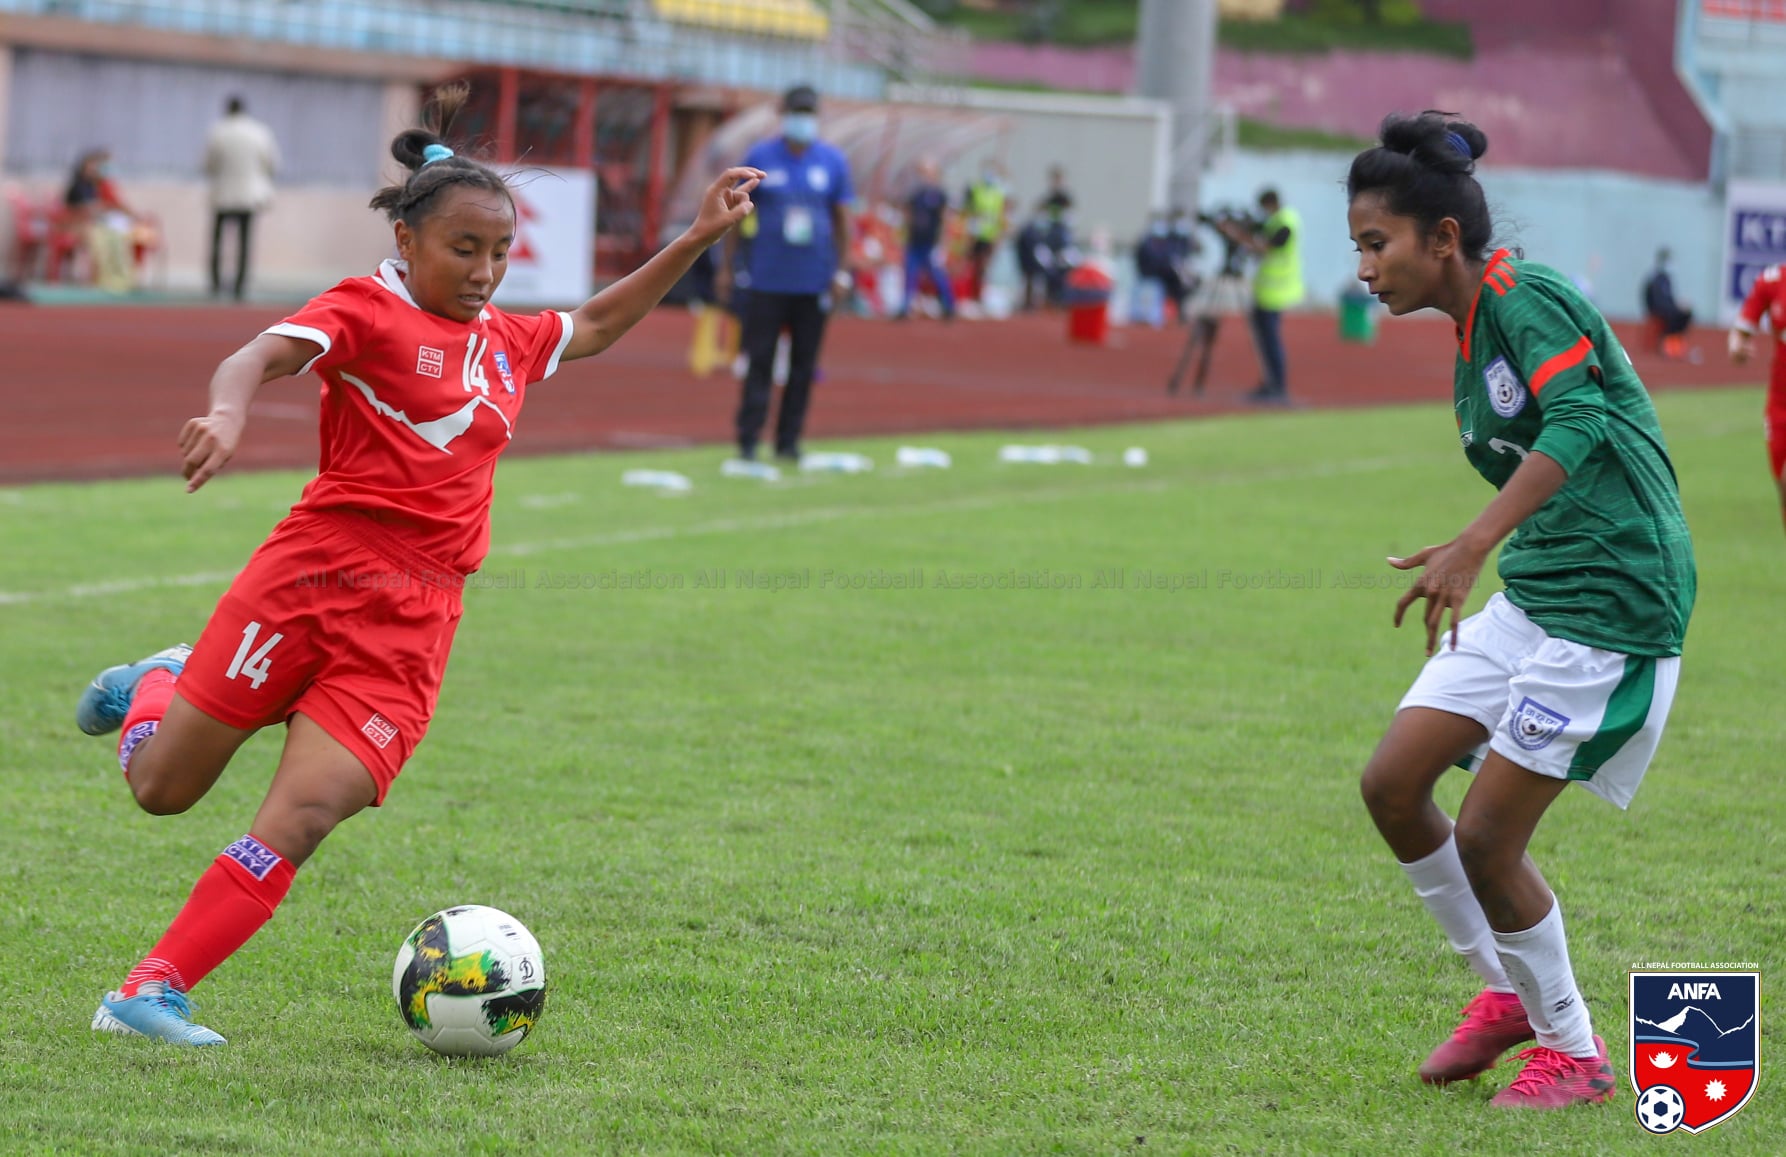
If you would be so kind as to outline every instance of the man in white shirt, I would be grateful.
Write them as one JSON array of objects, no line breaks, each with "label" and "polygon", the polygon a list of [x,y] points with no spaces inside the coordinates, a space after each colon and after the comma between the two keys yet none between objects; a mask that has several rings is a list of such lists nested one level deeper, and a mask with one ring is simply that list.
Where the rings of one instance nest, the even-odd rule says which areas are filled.
[{"label": "man in white shirt", "polygon": [[277,145],[269,128],[246,114],[244,102],[238,95],[227,100],[225,116],[212,127],[208,136],[205,163],[213,221],[210,261],[210,281],[213,297],[222,293],[221,254],[225,224],[233,224],[236,234],[236,264],[232,296],[243,299],[249,258],[252,215],[270,205],[273,193],[272,178],[279,164]]}]

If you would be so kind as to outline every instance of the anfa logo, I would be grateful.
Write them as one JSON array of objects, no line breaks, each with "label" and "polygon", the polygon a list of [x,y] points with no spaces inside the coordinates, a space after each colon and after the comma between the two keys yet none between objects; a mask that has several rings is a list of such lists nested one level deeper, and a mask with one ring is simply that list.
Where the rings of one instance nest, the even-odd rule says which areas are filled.
[{"label": "anfa logo", "polygon": [[399,735],[399,729],[379,714],[375,713],[360,729],[382,750]]},{"label": "anfa logo", "polygon": [[419,346],[416,374],[438,378],[442,377],[444,362],[444,351],[433,347]]},{"label": "anfa logo", "polygon": [[1550,744],[1570,722],[1570,718],[1540,704],[1529,697],[1524,697],[1508,723],[1510,738],[1524,750],[1537,751]]},{"label": "anfa logo", "polygon": [[1630,1069],[1639,1126],[1653,1133],[1666,1133],[1680,1127],[1693,1134],[1721,1123],[1742,1108],[1753,1095],[1759,1070],[1759,972],[1754,972],[1630,973],[1631,1041]]},{"label": "anfa logo", "polygon": [[1513,419],[1523,408],[1527,399],[1527,391],[1504,357],[1498,357],[1483,371],[1491,406],[1497,415],[1505,419]]}]

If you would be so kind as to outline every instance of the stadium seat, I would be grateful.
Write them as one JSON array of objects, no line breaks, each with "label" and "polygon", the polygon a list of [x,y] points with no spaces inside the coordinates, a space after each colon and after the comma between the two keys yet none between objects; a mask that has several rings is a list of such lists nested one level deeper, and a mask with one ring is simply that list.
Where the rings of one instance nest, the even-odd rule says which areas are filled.
[{"label": "stadium seat", "polygon": [[10,274],[11,280],[22,283],[33,279],[46,249],[50,234],[50,223],[44,210],[16,186],[9,186],[6,195],[13,235]]}]

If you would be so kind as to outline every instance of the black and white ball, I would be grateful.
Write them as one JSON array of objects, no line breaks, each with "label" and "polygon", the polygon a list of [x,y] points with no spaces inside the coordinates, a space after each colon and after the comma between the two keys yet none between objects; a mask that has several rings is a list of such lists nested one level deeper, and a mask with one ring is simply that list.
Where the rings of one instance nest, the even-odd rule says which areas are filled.
[{"label": "black and white ball", "polygon": [[1684,1118],[1685,1106],[1681,1095],[1671,1086],[1659,1084],[1644,1089],[1637,1100],[1636,1111],[1638,1122],[1647,1130],[1656,1134],[1665,1134],[1679,1127]]}]

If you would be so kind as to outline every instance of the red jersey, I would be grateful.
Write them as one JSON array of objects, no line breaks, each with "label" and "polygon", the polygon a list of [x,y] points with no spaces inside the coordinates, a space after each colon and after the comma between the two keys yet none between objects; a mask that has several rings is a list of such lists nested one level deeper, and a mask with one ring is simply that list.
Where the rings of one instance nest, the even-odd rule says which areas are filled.
[{"label": "red jersey", "polygon": [[555,311],[523,318],[488,304],[474,322],[460,322],[425,311],[414,302],[395,262],[385,261],[374,276],[346,279],[265,332],[315,342],[322,350],[300,373],[315,369],[323,381],[319,475],[306,486],[293,512],[349,509],[383,522],[409,547],[462,574],[476,570],[487,551],[495,464],[511,437],[529,384],[553,375],[572,334],[572,317]]},{"label": "red jersey", "polygon": [[1745,333],[1756,332],[1764,315],[1768,318],[1776,341],[1786,341],[1786,276],[1785,267],[1777,264],[1769,267],[1756,277],[1752,287],[1739,312],[1734,328]]}]

